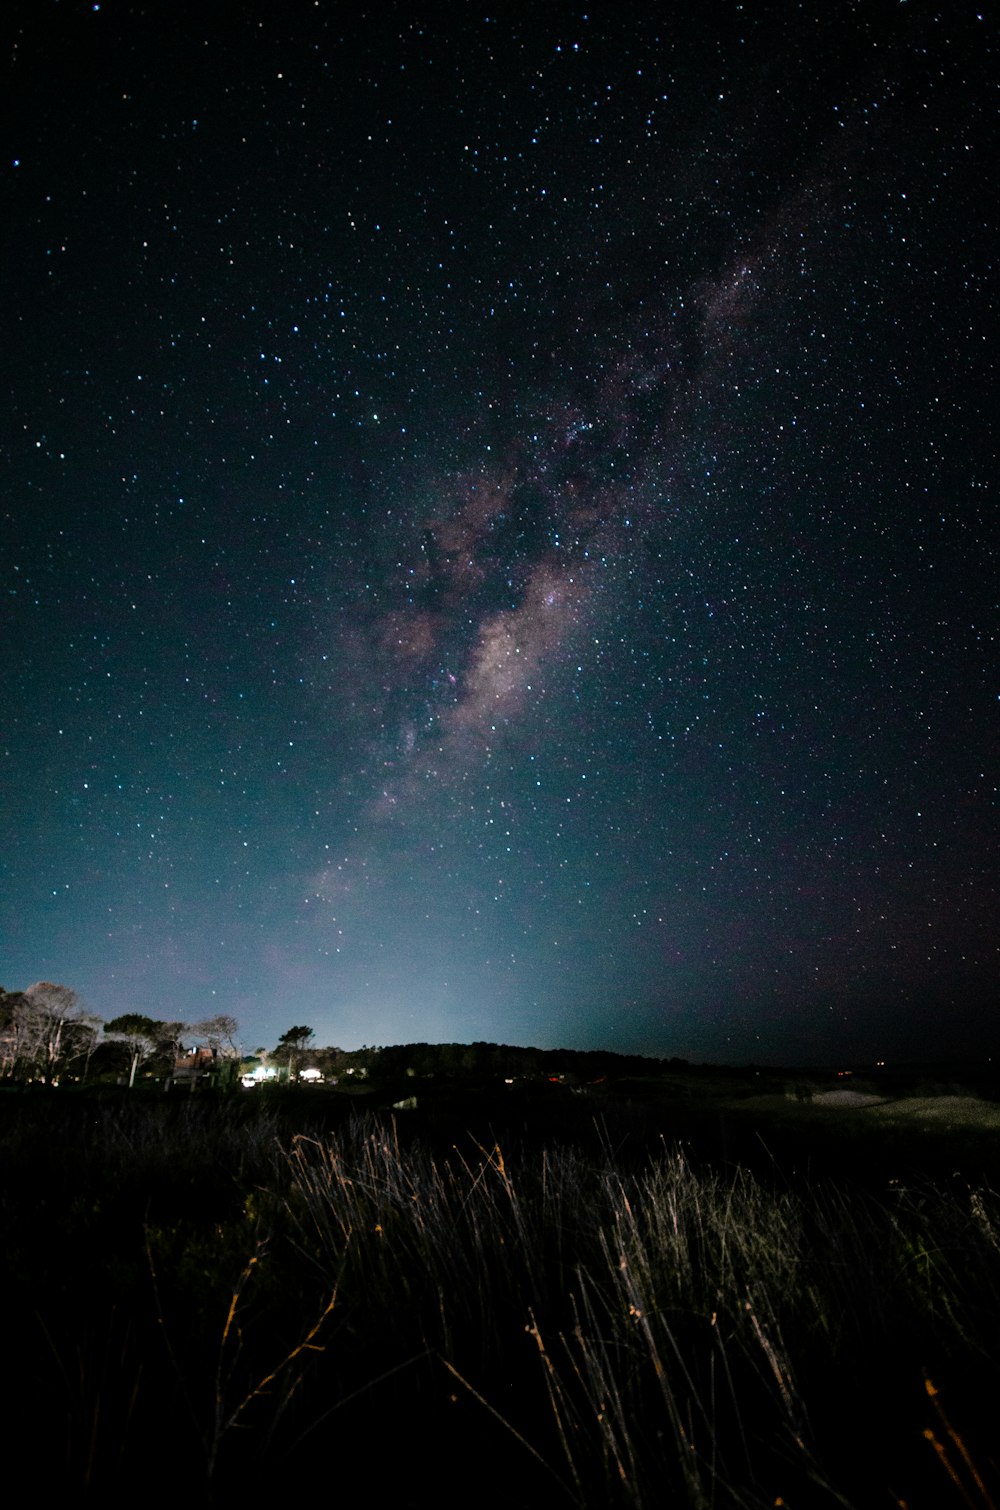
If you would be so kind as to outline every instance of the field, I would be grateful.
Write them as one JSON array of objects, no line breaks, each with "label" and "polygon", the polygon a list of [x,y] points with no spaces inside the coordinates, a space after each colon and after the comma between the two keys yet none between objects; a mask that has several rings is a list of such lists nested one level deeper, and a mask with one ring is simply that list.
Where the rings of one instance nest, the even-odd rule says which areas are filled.
[{"label": "field", "polygon": [[390,1111],[413,1083],[351,1098],[321,1091],[223,1098],[51,1091],[0,1096],[0,1192],[3,1202],[8,1451],[83,1503],[117,1486],[168,1483],[194,1505],[231,1504],[246,1492],[323,1485],[338,1493],[360,1475],[368,1503],[399,1506],[762,1507],[989,1507],[997,1500],[996,1429],[1000,1351],[1000,1115],[994,1102],[949,1088],[870,1089],[812,1085],[796,1097],[765,1078],[673,1077],[591,1087],[420,1084],[416,1110]]}]

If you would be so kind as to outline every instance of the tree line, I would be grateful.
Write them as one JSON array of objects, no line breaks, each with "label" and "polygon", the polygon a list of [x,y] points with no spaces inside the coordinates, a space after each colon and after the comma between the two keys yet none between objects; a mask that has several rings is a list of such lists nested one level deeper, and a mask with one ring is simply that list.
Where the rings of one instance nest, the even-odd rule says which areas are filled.
[{"label": "tree line", "polygon": [[79,1081],[111,1077],[133,1086],[139,1072],[166,1078],[172,1075],[181,1056],[200,1051],[209,1070],[235,1072],[241,1056],[236,1040],[239,1025],[234,1017],[220,1015],[193,1023],[159,1020],[140,1013],[126,1013],[107,1021],[88,1010],[71,987],[41,980],[24,990],[9,991],[0,987],[0,1078],[25,1083],[59,1084],[61,1080]]},{"label": "tree line", "polygon": [[547,1049],[481,1041],[469,1044],[417,1042],[390,1046],[367,1046],[349,1051],[334,1047],[313,1047],[313,1029],[303,1025],[285,1031],[274,1050],[262,1056],[284,1078],[294,1079],[306,1067],[318,1069],[327,1080],[358,1072],[374,1079],[394,1080],[403,1077],[456,1079],[534,1078],[557,1077],[586,1082],[608,1077],[642,1076],[687,1068],[687,1061],[677,1058],[663,1059],[598,1050]]},{"label": "tree line", "polygon": [[0,990],[0,1080],[57,1085],[60,1081],[111,1080],[133,1086],[138,1078],[169,1080],[184,1072],[184,1061],[194,1059],[192,1068],[215,1084],[236,1084],[240,1069],[264,1064],[284,1084],[298,1080],[304,1070],[316,1070],[327,1082],[351,1074],[391,1081],[403,1077],[469,1079],[560,1077],[588,1081],[682,1068],[685,1062],[602,1051],[550,1050],[486,1042],[433,1044],[421,1042],[383,1047],[365,1045],[356,1050],[314,1046],[314,1031],[306,1025],[293,1025],[281,1035],[275,1047],[244,1057],[237,1041],[238,1020],[223,1014],[192,1023],[156,1019],[140,1013],[126,1013],[107,1021],[86,1009],[73,988],[42,980],[22,991]]}]

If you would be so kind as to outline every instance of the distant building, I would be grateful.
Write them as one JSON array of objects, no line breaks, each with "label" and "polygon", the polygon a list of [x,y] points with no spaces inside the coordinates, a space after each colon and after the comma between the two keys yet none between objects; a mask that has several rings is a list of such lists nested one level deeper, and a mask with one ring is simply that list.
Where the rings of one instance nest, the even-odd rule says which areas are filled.
[{"label": "distant building", "polygon": [[203,1046],[184,1051],[175,1058],[173,1068],[167,1083],[168,1089],[174,1087],[193,1090],[199,1082],[211,1076],[216,1067],[216,1062],[211,1050]]}]

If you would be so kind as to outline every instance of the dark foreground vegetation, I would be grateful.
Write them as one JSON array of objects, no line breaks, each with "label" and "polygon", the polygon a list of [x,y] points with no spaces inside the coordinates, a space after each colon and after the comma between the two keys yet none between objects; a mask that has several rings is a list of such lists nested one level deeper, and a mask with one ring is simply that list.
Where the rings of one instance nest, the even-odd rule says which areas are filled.
[{"label": "dark foreground vegetation", "polygon": [[248,1492],[323,1490],[374,1505],[562,1507],[989,1507],[997,1500],[996,1435],[1000,1349],[1000,1208],[996,1135],[833,1120],[794,1101],[763,1106],[705,1082],[700,1093],[634,1083],[582,1094],[548,1084],[422,1087],[418,1111],[394,1113],[330,1091],[179,1097],[27,1088],[0,1096],[7,1452],[81,1503],[122,1487],[168,1490],[190,1505],[234,1504]]}]

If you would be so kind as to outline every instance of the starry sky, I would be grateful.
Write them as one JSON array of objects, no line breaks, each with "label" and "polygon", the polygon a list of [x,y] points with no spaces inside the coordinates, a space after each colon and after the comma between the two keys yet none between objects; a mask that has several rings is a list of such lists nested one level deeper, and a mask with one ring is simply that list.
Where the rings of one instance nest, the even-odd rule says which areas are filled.
[{"label": "starry sky", "polygon": [[991,1053],[998,1029],[998,595],[996,499],[997,11],[960,0],[782,0],[625,6],[201,3],[35,0],[4,8],[7,129],[2,166],[3,580],[0,980],[10,990],[44,977],[75,986],[93,1011],[188,1019],[232,1012],[249,1047],[306,1022],[323,1044],[490,1040],[764,1064]]}]

